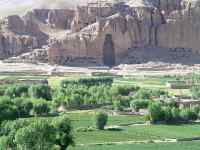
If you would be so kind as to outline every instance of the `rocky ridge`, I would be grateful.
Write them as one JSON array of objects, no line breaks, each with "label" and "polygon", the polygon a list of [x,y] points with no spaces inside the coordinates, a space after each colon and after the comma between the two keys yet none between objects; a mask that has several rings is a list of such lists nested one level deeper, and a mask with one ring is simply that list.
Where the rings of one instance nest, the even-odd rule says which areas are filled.
[{"label": "rocky ridge", "polygon": [[[36,9],[27,13],[25,16],[21,17],[14,15],[1,20],[0,41],[0,58],[4,59],[12,57],[16,59],[8,59],[13,61],[20,60],[32,60],[60,64],[80,64],[87,63],[111,65],[122,63],[141,63],[153,60],[171,62],[171,61],[183,63],[200,63],[199,55],[200,49],[199,41],[200,39],[200,0],[131,0],[124,3],[105,3],[100,6],[91,3],[86,6],[79,6],[76,10],[66,9]],[[48,45],[48,49],[43,49],[44,45]]]}]

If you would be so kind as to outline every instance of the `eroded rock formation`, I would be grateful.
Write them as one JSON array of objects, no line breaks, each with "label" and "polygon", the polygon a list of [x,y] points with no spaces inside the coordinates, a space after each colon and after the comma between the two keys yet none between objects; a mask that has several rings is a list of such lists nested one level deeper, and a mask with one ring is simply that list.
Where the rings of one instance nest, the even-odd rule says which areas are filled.
[{"label": "eroded rock formation", "polygon": [[[129,54],[131,48],[156,48],[162,50],[173,48],[176,49],[187,49],[193,53],[200,52],[200,46],[198,41],[200,40],[200,9],[199,0],[135,0],[121,5],[121,9],[116,10],[114,5],[110,7],[104,5],[100,8],[90,7],[82,7],[78,8],[72,23],[72,29],[73,33],[67,35],[61,40],[52,40],[49,52],[49,60],[58,63],[67,63],[77,57],[90,58],[94,58],[99,63],[103,63],[109,65],[111,65],[119,62]],[[104,11],[104,15],[100,13]]]},{"label": "eroded rock formation", "polygon": [[[40,48],[44,45],[48,45],[48,59],[50,63],[67,64],[78,61],[80,64],[84,62],[99,64],[104,64],[112,66],[121,62],[130,55],[131,52],[140,51],[140,49],[151,49],[149,52],[153,53],[152,49],[155,49],[155,53],[169,52],[171,57],[171,51],[178,49],[177,53],[181,53],[181,50],[188,52],[199,55],[200,49],[200,0],[129,0],[128,2],[108,3],[90,3],[86,6],[78,6],[76,10],[64,9],[36,9],[28,13],[24,17],[14,16],[10,16],[2,21],[0,39],[0,53],[2,57],[14,56],[24,52],[31,51],[36,48]],[[172,53],[174,55],[178,56],[186,57],[186,55]]]}]

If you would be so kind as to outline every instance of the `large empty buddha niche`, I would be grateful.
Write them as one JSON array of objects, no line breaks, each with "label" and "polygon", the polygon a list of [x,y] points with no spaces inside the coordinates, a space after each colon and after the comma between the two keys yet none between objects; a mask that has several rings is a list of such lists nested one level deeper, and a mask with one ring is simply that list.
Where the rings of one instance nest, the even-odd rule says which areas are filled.
[{"label": "large empty buddha niche", "polygon": [[114,44],[112,39],[112,35],[110,34],[106,34],[103,48],[103,59],[104,65],[111,66],[115,65],[115,51]]}]

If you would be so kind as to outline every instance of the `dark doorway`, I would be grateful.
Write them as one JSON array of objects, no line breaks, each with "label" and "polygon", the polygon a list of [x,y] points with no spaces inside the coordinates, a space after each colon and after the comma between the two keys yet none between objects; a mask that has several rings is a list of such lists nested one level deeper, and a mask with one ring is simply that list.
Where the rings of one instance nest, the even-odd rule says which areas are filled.
[{"label": "dark doorway", "polygon": [[114,65],[115,65],[115,53],[114,44],[112,39],[112,35],[110,34],[106,34],[103,48],[103,59],[104,65],[111,67]]}]

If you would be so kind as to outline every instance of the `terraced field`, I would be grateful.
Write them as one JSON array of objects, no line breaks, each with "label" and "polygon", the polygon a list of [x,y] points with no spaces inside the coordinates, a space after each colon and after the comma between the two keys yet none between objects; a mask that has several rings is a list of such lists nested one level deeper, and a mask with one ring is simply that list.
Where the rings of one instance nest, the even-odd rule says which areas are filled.
[{"label": "terraced field", "polygon": [[114,145],[96,146],[86,146],[80,147],[82,146],[72,147],[68,149],[71,150],[199,150],[200,148],[200,143],[199,141],[197,142],[192,142],[174,143],[168,143],[150,144],[133,144],[128,145],[126,144],[118,145]]}]

